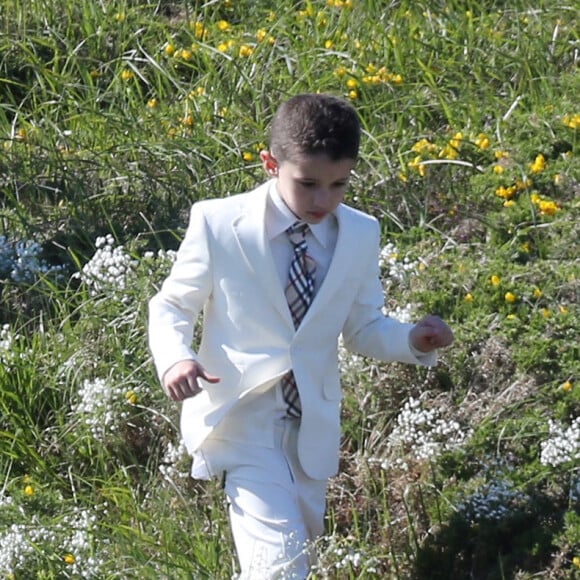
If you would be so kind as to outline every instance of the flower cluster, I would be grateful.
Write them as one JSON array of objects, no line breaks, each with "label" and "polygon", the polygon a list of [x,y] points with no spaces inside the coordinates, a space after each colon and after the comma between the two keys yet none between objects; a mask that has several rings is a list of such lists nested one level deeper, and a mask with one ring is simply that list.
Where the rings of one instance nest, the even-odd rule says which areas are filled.
[{"label": "flower cluster", "polygon": [[399,321],[405,323],[409,323],[413,321],[415,309],[414,305],[408,303],[402,307],[398,305],[391,309],[385,308],[384,314]]},{"label": "flower cluster", "polygon": [[4,531],[0,532],[0,574],[9,577],[19,572],[24,573],[42,565],[39,559],[43,554],[38,549],[39,545],[45,546],[50,545],[54,553],[60,554],[64,565],[67,569],[67,577],[92,578],[100,577],[100,568],[103,564],[92,555],[92,540],[96,523],[96,517],[85,510],[76,509],[72,514],[68,515],[49,527],[41,526],[36,522],[32,525],[17,523],[13,523]]},{"label": "flower cluster", "polygon": [[382,249],[379,256],[379,267],[386,272],[387,280],[387,285],[396,282],[401,283],[407,280],[409,276],[417,272],[419,265],[418,261],[413,261],[406,255],[401,261],[399,252],[394,243],[388,242]]},{"label": "flower cluster", "polygon": [[134,261],[121,245],[117,246],[111,234],[96,239],[96,252],[77,275],[88,287],[91,295],[96,295],[103,292],[122,292],[128,287],[130,279],[136,265],[136,261]]},{"label": "flower cluster", "polygon": [[339,338],[338,349],[338,364],[341,375],[347,375],[351,373],[357,375],[365,371],[367,367],[364,357],[356,353],[352,353],[345,348],[342,336]]},{"label": "flower cluster", "polygon": [[[434,408],[428,409],[424,408],[421,400],[411,397],[404,405],[396,420],[396,426],[390,434],[388,440],[388,446],[391,451],[402,450],[415,459],[420,460],[426,460],[434,458],[444,451],[453,449],[461,445],[470,437],[471,433],[463,430],[457,421],[442,418],[438,409]],[[396,459],[395,464],[404,469],[408,468],[406,462],[401,459]],[[385,461],[381,467],[385,468],[391,464]]]},{"label": "flower cluster", "polygon": [[554,467],[567,463],[580,460],[580,417],[576,417],[568,428],[566,428],[560,424],[550,420],[548,424],[550,437],[545,441],[541,442],[541,455],[540,460],[543,465],[548,465]]},{"label": "flower cluster", "polygon": [[185,444],[181,439],[177,445],[171,442],[167,445],[165,453],[159,465],[159,470],[164,477],[170,481],[174,481],[177,479],[187,479],[190,473],[186,472],[180,471],[179,466],[180,461],[187,455]]},{"label": "flower cluster", "polygon": [[20,240],[12,243],[6,236],[0,236],[0,279],[9,279],[18,283],[25,283],[29,284],[33,283],[41,276],[51,274],[59,274],[64,270],[64,266],[60,265],[54,266],[49,264],[41,257],[43,250],[40,244],[31,240]]},{"label": "flower cluster", "polygon": [[[363,552],[349,545],[348,541],[338,538],[334,535],[329,535],[319,538],[317,551],[321,554],[317,565],[312,570],[325,578],[329,576],[341,575],[348,575],[348,571],[356,570],[359,573],[363,573],[365,577],[375,577],[378,573],[378,566],[380,562],[375,556],[370,557]],[[341,569],[343,572],[336,572]]]},{"label": "flower cluster", "polygon": [[18,338],[11,330],[9,324],[4,324],[0,329],[0,361],[5,362],[13,357],[13,352],[12,348],[14,340]]},{"label": "flower cluster", "polygon": [[84,380],[78,392],[78,402],[72,406],[72,411],[89,430],[94,439],[102,441],[108,433],[114,432],[118,429],[120,421],[128,417],[128,411],[119,412],[118,409],[123,409],[123,403],[126,405],[131,403],[124,390],[118,387],[112,387],[105,379],[98,378],[93,380]]},{"label": "flower cluster", "polygon": [[[463,145],[466,140],[462,132],[455,132],[443,145],[439,145],[426,138],[419,139],[411,148],[411,152],[415,155],[411,161],[407,163],[407,167],[411,169],[423,177],[427,174],[427,164],[437,162],[432,160],[444,160],[453,161],[459,158]],[[488,149],[490,145],[490,138],[484,133],[480,133],[471,139],[470,143],[480,150]],[[400,176],[405,182],[407,178],[404,171]]]},{"label": "flower cluster", "polygon": [[457,506],[457,511],[468,521],[472,523],[480,523],[483,521],[494,522],[498,522],[518,512],[521,512],[530,501],[529,496],[514,488],[514,484],[508,480],[502,479],[498,479],[485,484],[473,494],[464,500],[465,501]]}]

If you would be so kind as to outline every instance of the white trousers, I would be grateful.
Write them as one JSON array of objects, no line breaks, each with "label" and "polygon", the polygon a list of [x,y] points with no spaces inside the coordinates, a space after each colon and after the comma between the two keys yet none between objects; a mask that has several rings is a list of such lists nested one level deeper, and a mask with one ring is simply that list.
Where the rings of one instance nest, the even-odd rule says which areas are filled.
[{"label": "white trousers", "polygon": [[228,500],[231,526],[241,571],[239,580],[306,579],[315,560],[314,540],[323,533],[327,480],[312,480],[303,471],[297,458],[297,438],[299,419],[281,418],[274,421],[274,446],[243,445],[225,440],[212,440],[203,452],[211,463],[216,463],[211,459],[229,457],[227,462],[218,466],[225,471],[225,490]]}]

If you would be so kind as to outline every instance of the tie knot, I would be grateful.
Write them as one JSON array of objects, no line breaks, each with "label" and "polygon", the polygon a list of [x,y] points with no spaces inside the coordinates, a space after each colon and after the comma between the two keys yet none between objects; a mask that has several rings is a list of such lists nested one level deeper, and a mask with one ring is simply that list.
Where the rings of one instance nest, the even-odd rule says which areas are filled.
[{"label": "tie knot", "polygon": [[287,228],[286,232],[293,244],[297,244],[301,243],[304,239],[309,228],[309,226],[306,222],[298,221],[288,228]]}]

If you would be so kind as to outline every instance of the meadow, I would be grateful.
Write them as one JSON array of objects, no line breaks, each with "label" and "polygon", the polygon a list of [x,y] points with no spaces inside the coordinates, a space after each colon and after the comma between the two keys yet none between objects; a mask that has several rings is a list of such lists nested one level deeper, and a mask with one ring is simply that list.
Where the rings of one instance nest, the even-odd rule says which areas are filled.
[{"label": "meadow", "polygon": [[346,202],[381,219],[383,243],[380,259],[388,314],[406,321],[436,312],[452,325],[457,340],[434,369],[383,364],[340,350],[344,389],[341,473],[330,482],[326,534],[319,541],[320,560],[312,579],[483,580],[580,577],[580,364],[579,359],[580,111],[580,9],[575,0],[415,0],[278,0],[3,0],[0,10],[0,578],[14,580],[83,578],[230,579],[237,569],[220,483],[192,481],[178,428],[178,408],[161,393],[146,344],[147,302],[170,269],[193,201],[245,191],[264,179],[257,154],[267,143],[269,121],[281,100],[299,92],[327,92],[349,99],[360,113],[365,138]]}]

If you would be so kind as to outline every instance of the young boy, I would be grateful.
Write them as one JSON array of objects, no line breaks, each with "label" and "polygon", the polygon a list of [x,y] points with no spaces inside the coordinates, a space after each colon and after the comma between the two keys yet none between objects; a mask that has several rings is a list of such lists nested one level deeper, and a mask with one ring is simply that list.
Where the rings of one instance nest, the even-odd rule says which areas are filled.
[{"label": "young boy", "polygon": [[[271,179],[251,192],[193,204],[188,228],[171,273],[150,303],[150,346],[162,385],[172,401],[183,401],[181,420],[182,436],[193,458],[192,476],[200,478],[224,476],[232,530],[243,579],[307,578],[313,559],[311,543],[323,530],[327,479],[338,471],[341,391],[337,358],[339,334],[348,349],[379,360],[434,365],[436,348],[450,345],[454,335],[440,318],[430,315],[414,325],[400,323],[381,314],[384,299],[378,268],[380,232],[377,220],[342,203],[359,150],[360,126],[355,110],[345,101],[328,95],[304,93],[282,103],[273,120],[269,150],[261,152],[262,165]],[[195,321],[203,310],[203,330],[198,353],[191,348]]]}]

